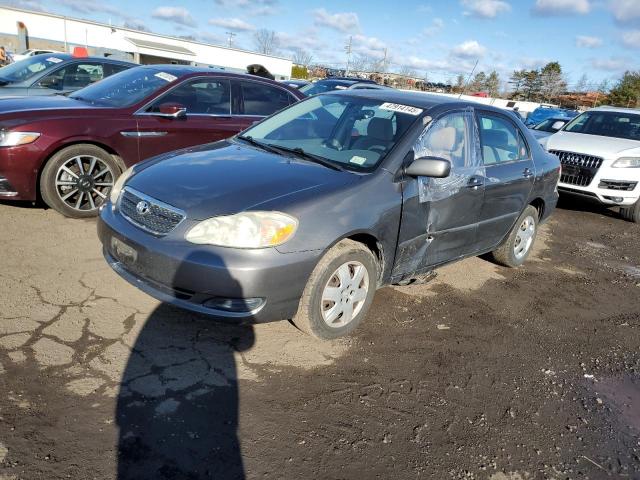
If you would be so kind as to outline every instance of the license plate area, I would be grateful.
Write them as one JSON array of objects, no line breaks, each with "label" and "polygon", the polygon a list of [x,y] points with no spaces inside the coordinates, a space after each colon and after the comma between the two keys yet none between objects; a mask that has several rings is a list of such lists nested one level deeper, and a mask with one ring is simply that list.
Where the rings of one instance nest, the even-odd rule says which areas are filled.
[{"label": "license plate area", "polygon": [[138,253],[135,248],[132,247],[119,239],[115,237],[111,237],[111,249],[115,257],[120,261],[125,264],[130,265],[136,263],[138,257]]}]

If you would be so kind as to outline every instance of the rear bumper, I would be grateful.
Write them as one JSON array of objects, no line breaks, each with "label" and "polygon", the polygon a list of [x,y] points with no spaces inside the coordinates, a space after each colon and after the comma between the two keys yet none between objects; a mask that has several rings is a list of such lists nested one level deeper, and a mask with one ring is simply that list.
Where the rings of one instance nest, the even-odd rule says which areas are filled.
[{"label": "rear bumper", "polygon": [[[102,243],[105,258],[112,268],[127,281],[158,300],[219,319],[236,322],[266,322],[292,318],[295,314],[307,281],[322,252],[318,251],[283,254],[274,249],[243,250],[191,244],[183,239],[183,230],[186,226],[179,227],[167,237],[157,238],[137,228],[108,206],[102,210],[98,225],[98,234]],[[120,240],[137,252],[135,262],[120,258],[113,248],[113,238]],[[246,309],[230,311],[212,306],[212,302],[226,301],[241,305],[246,303]],[[260,299],[259,306],[252,303],[255,299]]]},{"label": "rear bumper", "polygon": [[42,158],[42,153],[40,149],[35,146],[36,142],[33,144],[16,147],[0,147],[0,199],[35,201],[37,194],[37,189],[36,185]]}]

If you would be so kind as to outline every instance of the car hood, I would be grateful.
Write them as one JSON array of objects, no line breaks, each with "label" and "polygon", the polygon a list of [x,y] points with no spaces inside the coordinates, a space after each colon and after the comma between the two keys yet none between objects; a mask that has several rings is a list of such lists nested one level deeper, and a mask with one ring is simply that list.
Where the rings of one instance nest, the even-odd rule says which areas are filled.
[{"label": "car hood", "polygon": [[97,108],[86,103],[61,95],[24,97],[16,96],[2,96],[2,94],[10,94],[13,88],[6,88],[6,92],[3,88],[0,88],[0,115],[8,113],[24,112],[29,111],[38,111],[56,109],[76,109]]},{"label": "car hood", "polygon": [[622,154],[629,155],[640,155],[640,141],[618,138],[576,133],[561,131],[549,136],[546,142],[546,150],[556,150],[567,151],[586,154],[606,158],[618,157]]},{"label": "car hood", "polygon": [[354,178],[354,174],[330,169],[324,166],[287,156],[270,153],[253,147],[231,141],[222,141],[216,143],[187,149],[141,163],[135,169],[136,173],[128,181],[126,185],[144,194],[185,211],[189,218],[200,220],[220,215],[228,215],[249,209],[259,209],[261,204],[327,185],[344,185]]}]

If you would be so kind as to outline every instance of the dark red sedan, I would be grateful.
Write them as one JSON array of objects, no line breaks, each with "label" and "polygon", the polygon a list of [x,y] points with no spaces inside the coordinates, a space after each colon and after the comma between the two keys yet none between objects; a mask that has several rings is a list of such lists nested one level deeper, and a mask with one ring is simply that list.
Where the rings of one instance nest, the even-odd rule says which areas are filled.
[{"label": "dark red sedan", "polygon": [[0,98],[0,199],[9,199],[35,201],[39,194],[50,207],[69,217],[86,217],[94,215],[107,197],[117,177],[128,167],[144,159],[181,148],[212,142],[232,136],[259,120],[303,98],[304,94],[283,84],[258,77],[187,66],[162,65],[138,67],[119,73],[69,95],[38,98]]}]

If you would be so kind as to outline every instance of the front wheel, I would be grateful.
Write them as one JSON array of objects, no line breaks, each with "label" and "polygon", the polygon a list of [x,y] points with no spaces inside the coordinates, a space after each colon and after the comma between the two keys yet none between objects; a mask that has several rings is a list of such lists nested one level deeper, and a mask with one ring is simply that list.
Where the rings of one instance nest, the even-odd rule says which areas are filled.
[{"label": "front wheel", "polygon": [[373,300],[377,283],[377,264],[375,256],[366,246],[351,240],[342,240],[326,253],[312,272],[301,299],[298,310],[293,322],[297,328],[319,339],[328,340],[347,335],[357,327],[365,316]]},{"label": "front wheel", "polygon": [[512,268],[518,267],[524,263],[528,257],[533,247],[537,235],[538,219],[538,212],[533,206],[529,205],[520,216],[504,242],[497,249],[492,252],[493,259],[500,264]]},{"label": "front wheel", "polygon": [[626,220],[637,223],[640,223],[640,198],[633,205],[626,207],[621,208],[620,211],[622,215]]},{"label": "front wheel", "polygon": [[42,172],[40,183],[40,189],[42,197],[46,204],[60,213],[68,217],[77,218],[89,217],[97,215],[99,207],[105,202],[120,172],[118,165],[111,155],[100,147],[88,144],[81,144],[67,147],[59,151],[50,158]]}]

